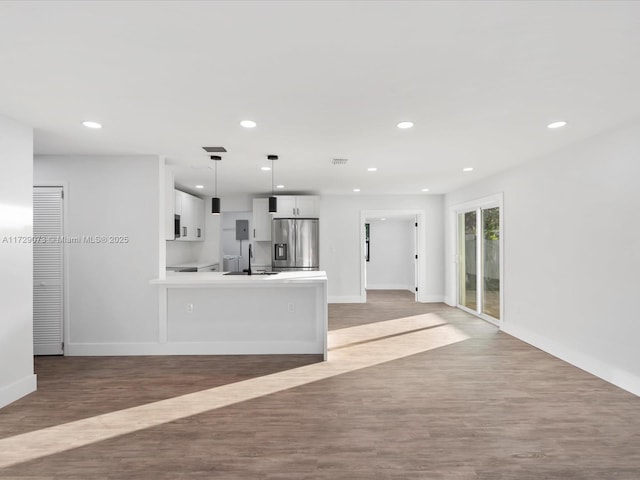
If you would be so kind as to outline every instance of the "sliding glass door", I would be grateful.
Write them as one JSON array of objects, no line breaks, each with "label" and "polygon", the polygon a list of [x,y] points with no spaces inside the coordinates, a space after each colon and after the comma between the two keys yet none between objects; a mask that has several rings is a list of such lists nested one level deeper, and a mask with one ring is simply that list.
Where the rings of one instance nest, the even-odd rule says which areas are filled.
[{"label": "sliding glass door", "polygon": [[458,239],[458,305],[475,313],[497,321],[501,320],[500,235],[500,210],[499,206],[488,205],[463,211],[457,213]]},{"label": "sliding glass door", "polygon": [[502,317],[500,317],[500,234],[499,207],[495,208],[481,209],[482,217],[482,244],[481,248],[482,260],[482,277],[481,281],[482,287],[482,313],[498,320]]},{"label": "sliding glass door", "polygon": [[459,283],[459,304],[460,304],[472,310],[477,310],[477,277],[476,273],[477,263],[477,214],[476,210],[458,214],[459,229]]}]

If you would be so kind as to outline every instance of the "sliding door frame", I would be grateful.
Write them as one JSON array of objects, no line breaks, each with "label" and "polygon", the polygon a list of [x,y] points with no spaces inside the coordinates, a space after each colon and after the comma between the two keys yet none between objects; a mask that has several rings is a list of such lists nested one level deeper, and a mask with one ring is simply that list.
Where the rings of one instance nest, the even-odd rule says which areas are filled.
[{"label": "sliding door frame", "polygon": [[[503,193],[499,193],[460,204],[451,207],[451,214],[455,230],[454,242],[456,287],[455,292],[455,306],[500,327],[505,320],[504,303],[504,218]],[[499,223],[500,227],[499,244],[499,271],[500,277],[499,281],[500,295],[500,319],[496,319],[483,313],[483,286],[482,282],[483,272],[483,242],[484,238],[482,210],[499,207]],[[477,211],[477,227],[476,281],[477,310],[473,310],[460,303],[461,284],[460,275],[460,265],[461,261],[459,247],[460,226],[459,215],[471,211]]]}]

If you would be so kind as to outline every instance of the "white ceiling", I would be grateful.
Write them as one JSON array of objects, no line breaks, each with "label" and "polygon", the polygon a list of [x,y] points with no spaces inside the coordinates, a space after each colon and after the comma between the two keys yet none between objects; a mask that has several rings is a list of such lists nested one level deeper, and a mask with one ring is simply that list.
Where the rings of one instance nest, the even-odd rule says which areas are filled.
[{"label": "white ceiling", "polygon": [[[268,154],[279,154],[275,182],[286,184],[285,192],[351,193],[356,186],[365,194],[419,194],[424,186],[434,193],[443,193],[640,117],[640,2],[591,1],[441,2],[432,1],[278,2],[230,2],[75,2],[0,2],[0,113],[34,126],[37,154],[161,154],[180,167],[177,178],[188,189],[201,182],[212,193],[211,162],[201,147],[222,145],[229,149],[219,166],[219,195],[270,191],[270,173],[261,171]],[[564,129],[548,130],[546,124],[562,118],[571,122]],[[84,119],[103,123],[103,130],[90,130],[80,125]],[[241,119],[254,119],[259,126],[251,131],[239,126]],[[403,119],[416,122],[412,130],[399,130],[395,124]],[[348,166],[330,166],[331,158],[349,158]],[[474,173],[462,173],[465,166],[475,167]],[[368,166],[378,167],[378,173],[367,173]]]}]

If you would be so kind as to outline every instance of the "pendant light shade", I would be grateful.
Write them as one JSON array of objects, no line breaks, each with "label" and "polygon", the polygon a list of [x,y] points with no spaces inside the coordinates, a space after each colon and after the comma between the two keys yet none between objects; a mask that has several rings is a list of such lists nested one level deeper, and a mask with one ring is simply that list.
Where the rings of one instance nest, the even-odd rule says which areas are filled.
[{"label": "pendant light shade", "polygon": [[274,192],[275,191],[274,174],[274,161],[278,159],[278,155],[268,155],[268,160],[272,161],[272,166],[271,170],[272,176],[272,194],[269,198],[268,205],[269,209],[268,210],[271,215],[277,213],[277,199]]},{"label": "pendant light shade", "polygon": [[210,157],[214,162],[214,195],[212,198],[212,206],[211,213],[214,215],[219,215],[221,211],[221,204],[220,199],[217,195],[217,163],[223,159],[219,156],[212,156]]},{"label": "pendant light shade", "polygon": [[211,213],[215,215],[219,215],[220,213],[220,198],[216,197],[213,197],[212,200],[212,209]]},{"label": "pendant light shade", "polygon": [[275,214],[276,212],[277,214],[277,198],[274,196],[270,196],[269,199],[268,205],[269,207],[269,213]]}]

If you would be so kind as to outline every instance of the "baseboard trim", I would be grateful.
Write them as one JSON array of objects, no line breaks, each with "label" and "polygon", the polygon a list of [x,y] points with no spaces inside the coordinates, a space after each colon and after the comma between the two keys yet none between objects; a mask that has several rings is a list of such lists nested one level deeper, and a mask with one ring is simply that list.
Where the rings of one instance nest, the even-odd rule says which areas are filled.
[{"label": "baseboard trim", "polygon": [[444,303],[448,305],[448,306],[455,307],[457,306],[457,304],[453,298],[448,296],[444,296],[444,300],[443,298]]},{"label": "baseboard trim", "polygon": [[520,327],[503,323],[501,330],[535,347],[612,384],[637,396],[640,396],[640,377],[634,375],[613,365],[607,364],[590,356],[567,347],[557,342],[532,332],[525,328]]},{"label": "baseboard trim", "polygon": [[366,303],[365,299],[363,297],[359,296],[329,296],[328,299],[328,303]]},{"label": "baseboard trim", "polygon": [[322,341],[294,341],[290,342],[179,342],[157,343],[75,343],[67,345],[64,352],[69,356],[132,356],[155,355],[247,355],[270,354],[324,354],[324,346]]},{"label": "baseboard trim", "polygon": [[37,377],[35,374],[31,374],[12,383],[0,388],[0,408],[1,408],[33,392],[37,389]]},{"label": "baseboard trim", "polygon": [[372,285],[367,285],[366,289],[369,290],[406,290],[413,291],[415,287],[411,287],[410,285],[402,284],[376,284]]}]

